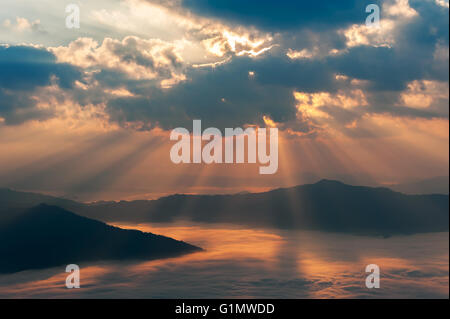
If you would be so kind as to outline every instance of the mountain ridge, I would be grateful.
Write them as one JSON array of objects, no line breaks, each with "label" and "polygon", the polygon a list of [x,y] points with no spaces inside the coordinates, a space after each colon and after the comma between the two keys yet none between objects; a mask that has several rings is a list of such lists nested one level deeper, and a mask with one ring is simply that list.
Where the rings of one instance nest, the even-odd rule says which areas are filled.
[{"label": "mountain ridge", "polygon": [[172,222],[182,220],[211,223],[230,223],[248,227],[271,227],[283,229],[301,229],[386,235],[425,232],[448,231],[448,195],[433,194],[429,195],[406,195],[384,187],[353,186],[338,181],[325,179],[313,184],[300,185],[293,187],[276,189],[261,193],[246,193],[222,195],[191,195],[175,194],[155,200],[143,201],[100,202],[93,204],[84,204],[71,201],[62,203],[77,214],[108,222]]},{"label": "mountain ridge", "polygon": [[0,273],[10,273],[30,269],[39,269],[76,263],[109,260],[148,260],[173,257],[202,250],[201,248],[163,236],[143,232],[136,230],[123,229],[108,225],[102,222],[78,215],[61,208],[45,204],[41,204],[27,210],[4,223],[0,224]]}]

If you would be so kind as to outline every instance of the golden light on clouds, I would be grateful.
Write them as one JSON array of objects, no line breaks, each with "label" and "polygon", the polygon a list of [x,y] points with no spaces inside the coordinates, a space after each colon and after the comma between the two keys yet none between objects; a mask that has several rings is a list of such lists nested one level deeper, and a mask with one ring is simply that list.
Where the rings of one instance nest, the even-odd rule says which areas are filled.
[{"label": "golden light on clouds", "polygon": [[145,80],[160,79],[162,74],[171,74],[160,80],[163,87],[168,87],[186,79],[183,73],[183,60],[180,54],[181,47],[176,43],[170,43],[157,39],[144,39],[134,36],[127,36],[122,40],[118,40],[110,38],[105,38],[101,44],[90,38],[79,38],[68,45],[50,48],[60,62],[70,63],[77,66],[94,70],[99,70],[103,68],[117,70],[126,74],[129,78],[139,80]]},{"label": "golden light on clouds", "polygon": [[401,102],[406,106],[416,108],[428,108],[434,103],[438,103],[440,99],[445,100],[449,100],[449,93],[448,84],[443,82],[431,81],[423,80],[425,81],[414,81],[408,84],[407,90],[403,91],[401,95]]},{"label": "golden light on clouds", "polygon": [[355,89],[348,92],[341,91],[336,93],[323,92],[315,93],[294,92],[294,96],[298,103],[297,106],[298,110],[310,117],[315,119],[328,118],[331,116],[326,112],[321,110],[320,107],[336,107],[346,109],[352,109],[358,107],[363,107],[368,105],[364,92],[359,89]]},{"label": "golden light on clouds", "polygon": [[267,128],[268,127],[276,127],[276,123],[269,117],[267,116],[263,116],[263,120]]},{"label": "golden light on clouds", "polygon": [[203,44],[208,52],[218,57],[223,57],[230,52],[234,53],[238,56],[247,55],[255,57],[271,49],[274,46],[270,44],[272,40],[271,36],[260,37],[245,33],[240,34],[227,29],[218,30],[219,35],[203,40]]},{"label": "golden light on clouds", "polygon": [[382,18],[378,27],[371,26],[367,26],[364,24],[354,24],[347,28],[339,31],[347,40],[347,46],[352,47],[364,45],[379,47],[392,47],[396,43],[396,30],[406,23],[417,17],[418,13],[414,9],[410,7],[408,0],[390,0],[383,3],[382,10]]}]

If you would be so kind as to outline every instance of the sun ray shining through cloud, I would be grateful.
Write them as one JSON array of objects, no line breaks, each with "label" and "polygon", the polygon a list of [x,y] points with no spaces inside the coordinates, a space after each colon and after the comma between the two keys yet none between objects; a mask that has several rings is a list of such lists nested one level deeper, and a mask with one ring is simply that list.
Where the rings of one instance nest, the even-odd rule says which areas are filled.
[{"label": "sun ray shining through cloud", "polygon": [[[322,0],[318,1],[232,0],[78,0],[70,4],[53,0],[2,0],[0,23],[0,296],[45,296],[62,293],[57,272],[58,265],[37,260],[35,270],[5,262],[1,251],[10,253],[14,246],[1,245],[21,232],[2,226],[12,214],[26,209],[55,222],[29,223],[59,237],[56,243],[68,248],[78,226],[96,230],[94,235],[85,230],[78,233],[95,239],[89,249],[79,249],[88,288],[75,296],[190,297],[284,297],[288,298],[359,297],[448,297],[448,244],[448,215],[441,212],[448,208],[449,142],[449,0]],[[93,225],[78,215],[129,228],[154,231],[189,243],[171,243],[148,261],[151,236]],[[385,265],[387,293],[358,287],[365,265],[373,261]],[[71,220],[66,234],[51,226],[64,222]],[[15,266],[18,274],[2,274],[2,269]],[[11,217],[18,229],[27,220]],[[179,256],[171,251],[183,248],[189,255]],[[43,235],[38,231],[23,236]],[[19,249],[32,251],[29,244]],[[117,256],[127,260],[110,261]],[[327,276],[327,267],[334,267]]]}]

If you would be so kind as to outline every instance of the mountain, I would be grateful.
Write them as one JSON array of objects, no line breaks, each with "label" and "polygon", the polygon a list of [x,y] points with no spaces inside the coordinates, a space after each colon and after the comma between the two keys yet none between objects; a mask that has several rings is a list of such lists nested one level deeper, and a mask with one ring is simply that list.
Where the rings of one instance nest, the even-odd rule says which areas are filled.
[{"label": "mountain", "polygon": [[13,190],[6,188],[0,188],[0,207],[12,205],[16,207],[30,208],[31,206],[35,206],[40,203],[45,202],[50,204],[51,203],[55,205],[65,205],[78,204],[77,202],[70,200],[47,195],[40,194],[28,192],[21,192]]},{"label": "mountain", "polygon": [[104,223],[74,214],[58,207],[42,204],[26,211],[0,224],[0,273],[10,273],[30,269],[37,269],[83,262],[103,260],[150,259],[172,257],[201,250],[200,248],[166,237],[133,230],[126,230],[110,226]]},{"label": "mountain", "polygon": [[444,195],[406,195],[383,188],[376,188],[351,186],[335,181],[324,180],[315,184],[299,186],[293,188],[279,189],[265,193],[242,195],[194,196],[177,195],[161,199],[155,202],[152,210],[148,212],[148,220],[153,221],[170,221],[178,219],[189,219],[194,221],[235,223],[251,226],[274,227],[286,229],[303,229],[372,234],[387,234],[444,231],[448,231],[449,219],[449,197]]},{"label": "mountain", "polygon": [[449,176],[438,176],[440,177],[435,177],[427,179],[415,181],[407,183],[397,184],[389,186],[393,190],[408,194],[449,194]]},{"label": "mountain", "polygon": [[21,192],[5,188],[0,188],[0,223],[1,223],[13,218],[25,210],[43,203],[56,206],[63,207],[71,211],[74,207],[78,208],[84,204],[73,201],[52,196],[28,192]]},{"label": "mountain", "polygon": [[447,231],[449,227],[449,196],[433,194],[429,195],[407,195],[384,188],[377,188],[347,185],[337,181],[323,180],[317,183],[288,188],[278,189],[262,193],[223,195],[174,195],[150,201],[130,201],[97,203],[93,205],[79,204],[71,207],[77,214],[105,221],[126,222],[171,222],[181,220],[212,223],[229,223],[252,227],[272,227],[284,229],[298,229],[367,234],[380,234],[384,235]]}]

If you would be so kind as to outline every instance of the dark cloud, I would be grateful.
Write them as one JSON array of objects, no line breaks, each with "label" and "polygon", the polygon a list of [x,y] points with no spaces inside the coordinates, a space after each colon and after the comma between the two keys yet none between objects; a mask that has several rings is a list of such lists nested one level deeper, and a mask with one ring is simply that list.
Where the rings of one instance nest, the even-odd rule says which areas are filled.
[{"label": "dark cloud", "polygon": [[[114,119],[120,122],[139,121],[148,120],[164,128],[171,128],[179,126],[192,126],[192,119],[202,119],[206,125],[218,127],[230,127],[241,126],[245,124],[263,124],[263,115],[269,116],[279,122],[283,122],[295,116],[295,101],[290,85],[291,79],[283,80],[271,77],[283,76],[283,70],[272,75],[270,69],[261,73],[261,80],[259,76],[261,67],[274,60],[271,59],[253,60],[247,58],[235,58],[230,63],[213,68],[201,69],[191,68],[187,74],[188,80],[177,85],[170,89],[150,88],[146,96],[114,99],[108,103],[107,110]],[[248,76],[250,71],[255,72],[255,77]]]},{"label": "dark cloud", "polygon": [[266,0],[249,0],[245,1],[237,0],[181,0],[182,6],[191,10],[195,13],[206,16],[225,20],[243,25],[249,25],[271,31],[279,31],[303,28],[324,29],[333,29],[355,23],[362,23],[365,19],[367,15],[365,11],[366,6],[371,3],[378,4],[382,1],[374,0],[369,1],[353,0],[339,0],[306,1],[290,0],[286,1]]},{"label": "dark cloud", "polygon": [[318,59],[313,59],[309,60],[305,59],[293,60],[284,55],[282,56],[269,56],[263,59],[250,62],[248,66],[256,71],[256,81],[261,84],[266,85],[279,85],[300,91],[307,92],[335,91],[337,87],[337,83],[334,74],[334,70],[328,65],[326,60]]},{"label": "dark cloud", "polygon": [[409,0],[410,6],[420,14],[415,20],[414,23],[407,26],[401,31],[407,39],[412,40],[414,45],[424,45],[428,47],[434,45],[438,40],[444,44],[449,45],[449,9],[437,4],[435,0]]},{"label": "dark cloud", "polygon": [[16,90],[28,90],[33,89],[38,86],[46,86],[51,84],[52,76],[56,76],[56,84],[64,88],[70,88],[75,80],[80,78],[81,74],[75,67],[67,64],[56,63],[56,59],[54,55],[46,50],[25,46],[0,47],[0,67],[2,71],[0,74],[0,88]]},{"label": "dark cloud", "polygon": [[[162,89],[152,84],[146,86],[140,81],[123,80],[128,86],[129,91],[139,95],[132,97],[122,97],[108,101],[106,109],[112,120],[125,124],[131,122],[151,122],[145,128],[157,126],[168,129],[180,126],[190,128],[193,119],[201,119],[205,125],[221,128],[242,126],[246,124],[264,125],[263,117],[267,116],[278,123],[286,123],[296,118],[296,101],[293,94],[294,90],[306,92],[336,91],[341,85],[336,80],[333,69],[328,66],[326,60],[292,60],[283,53],[276,55],[268,55],[259,58],[235,57],[228,63],[212,68],[192,68],[187,71],[188,80],[180,83],[169,89]],[[294,126],[288,125],[298,131],[306,133],[313,129],[308,123],[299,120]],[[117,82],[118,74],[104,73],[98,75],[114,87]]]},{"label": "dark cloud", "polygon": [[34,94],[39,87],[43,87],[54,84],[64,89],[72,88],[75,80],[81,79],[81,72],[75,67],[68,64],[57,63],[54,55],[46,50],[27,46],[0,46],[0,117],[4,118],[6,124],[18,124],[30,119],[45,119],[52,116],[52,111],[45,109],[36,109],[38,101]]},{"label": "dark cloud", "polygon": [[[363,23],[365,3],[350,1],[328,1],[304,3],[299,1],[279,3],[274,1],[196,1],[184,0],[184,5],[201,14],[229,19],[246,24],[253,24],[262,28],[287,29],[277,38],[283,46],[273,49],[270,53],[258,58],[233,57],[230,62],[212,69],[189,69],[186,75],[188,80],[168,89],[160,89],[154,85],[150,87],[137,82],[128,82],[128,89],[139,96],[115,99],[108,102],[107,111],[113,120],[121,123],[142,121],[153,123],[146,128],[158,125],[166,129],[181,126],[189,127],[193,119],[201,119],[208,125],[219,127],[240,126],[244,124],[262,124],[264,114],[296,131],[307,133],[315,128],[309,122],[291,123],[297,112],[293,95],[294,90],[308,93],[346,91],[357,88],[364,90],[370,106],[350,111],[329,104],[322,108],[338,125],[343,126],[369,113],[387,113],[395,116],[431,118],[436,117],[448,117],[448,111],[442,108],[443,103],[426,109],[401,107],[400,95],[411,81],[431,80],[448,81],[448,58],[440,61],[435,58],[437,46],[448,47],[448,10],[430,1],[420,2],[412,1],[412,6],[420,14],[405,23],[399,23],[394,32],[395,42],[391,47],[362,45],[345,49],[345,37],[337,32],[338,28],[349,22]],[[318,55],[313,58],[292,60],[285,55],[291,46],[297,49],[317,47],[324,53],[334,48],[342,51],[337,55]],[[330,25],[330,30],[286,30],[292,27],[316,25]],[[346,75],[351,79],[365,80],[365,84],[356,85],[348,81],[336,81],[336,74]],[[106,72],[98,75],[114,85],[118,78]],[[250,70],[255,74],[249,78]]]},{"label": "dark cloud", "polygon": [[[342,124],[346,124],[368,113],[388,113],[398,116],[429,118],[447,116],[448,112],[439,111],[431,109],[420,110],[406,107],[398,108],[399,96],[411,81],[424,79],[441,80],[440,76],[435,75],[432,66],[432,54],[427,61],[393,48],[361,46],[349,49],[346,54],[320,59],[303,59],[293,60],[283,55],[268,55],[257,59],[234,57],[231,62],[212,69],[190,69],[187,73],[188,80],[168,89],[161,89],[155,86],[148,87],[142,86],[142,82],[128,82],[129,90],[140,95],[136,97],[125,97],[109,100],[106,109],[112,120],[122,123],[143,121],[153,123],[146,128],[157,125],[168,130],[177,126],[190,127],[193,119],[200,119],[207,125],[221,128],[241,126],[245,124],[263,124],[263,116],[270,116],[275,122],[285,123],[294,119],[297,111],[293,91],[313,93],[344,91],[357,87],[347,82],[336,81],[335,74],[343,74],[355,79],[366,80],[368,84],[358,86],[365,91],[371,103],[359,111],[350,112],[335,110],[330,106],[323,110]],[[308,122],[295,124],[295,130],[306,133],[314,128]],[[105,75],[113,86],[115,80]],[[249,76],[250,70],[255,76]]]},{"label": "dark cloud", "polygon": [[435,55],[437,46],[448,47],[448,18],[448,9],[442,7],[433,2],[427,1],[411,1],[412,7],[420,14],[409,23],[401,24],[394,30],[396,39],[392,47],[359,46],[350,49],[346,54],[330,59],[329,66],[344,74],[354,78],[371,81],[373,89],[379,90],[394,91],[404,90],[408,82],[415,80],[427,80],[448,81],[448,57],[445,62],[436,60]]},{"label": "dark cloud", "polygon": [[[73,88],[74,80],[81,79],[81,72],[72,65],[57,63],[53,54],[45,50],[28,47],[0,47],[0,95],[2,99],[0,113],[7,123],[19,123],[31,118],[46,118],[52,115],[50,111],[38,110],[32,93],[38,88],[55,83],[70,93],[75,102],[81,105],[105,103],[110,120],[127,126],[134,123],[136,128],[147,129],[157,126],[168,129],[180,126],[191,127],[193,119],[201,119],[205,126],[236,127],[248,124],[264,124],[263,117],[268,116],[285,127],[304,133],[314,130],[315,124],[296,116],[297,110],[293,91],[312,93],[363,90],[370,105],[354,110],[344,110],[334,105],[326,105],[321,109],[341,126],[352,122],[368,113],[388,113],[396,116],[429,118],[448,117],[448,109],[442,99],[429,108],[419,109],[400,107],[400,95],[412,81],[431,80],[448,82],[448,57],[436,58],[436,49],[441,47],[448,52],[448,10],[431,1],[411,1],[411,5],[419,14],[409,20],[396,23],[393,33],[395,40],[391,47],[363,45],[347,48],[344,36],[336,30],[350,23],[364,23],[366,3],[359,1],[331,1],[311,2],[291,1],[281,4],[274,1],[197,1],[183,0],[184,5],[199,13],[265,28],[279,29],[285,31],[276,35],[278,46],[258,57],[231,56],[230,61],[214,68],[197,68],[185,66],[170,47],[161,54],[171,67],[158,68],[154,56],[142,53],[142,41],[130,36],[123,44],[114,40],[107,43],[108,50],[124,64],[137,64],[157,73],[156,79],[137,79],[119,68],[99,67],[98,72],[93,73],[87,89]],[[289,49],[317,48],[320,54],[314,51],[311,58],[291,59],[285,55]],[[187,78],[169,88],[161,88],[161,80],[171,80],[175,69],[178,75],[184,74]],[[119,97],[108,92],[117,88],[125,88],[133,95]],[[348,80],[336,80],[336,74],[348,76]],[[340,50],[340,54],[328,55],[332,48]],[[364,80],[364,84],[353,84],[352,79]],[[315,30],[313,26],[327,26]]]},{"label": "dark cloud", "polygon": [[[411,68],[424,67],[423,72],[423,78],[448,82],[449,78],[449,62],[448,57],[449,35],[449,9],[439,5],[434,1],[422,1],[410,0],[410,4],[419,14],[412,22],[401,27],[398,31],[398,40],[396,45],[397,49],[401,51],[402,58],[409,62]],[[440,47],[446,49],[446,56],[444,59],[435,57],[436,49]]]},{"label": "dark cloud", "polygon": [[329,62],[328,67],[333,68],[339,73],[358,79],[371,81],[371,88],[378,90],[388,90],[397,91],[404,90],[407,83],[413,80],[424,78],[427,72],[424,61],[414,56],[414,54],[408,55],[404,52],[392,48],[384,47],[358,46],[351,49],[345,54],[328,59]]}]

